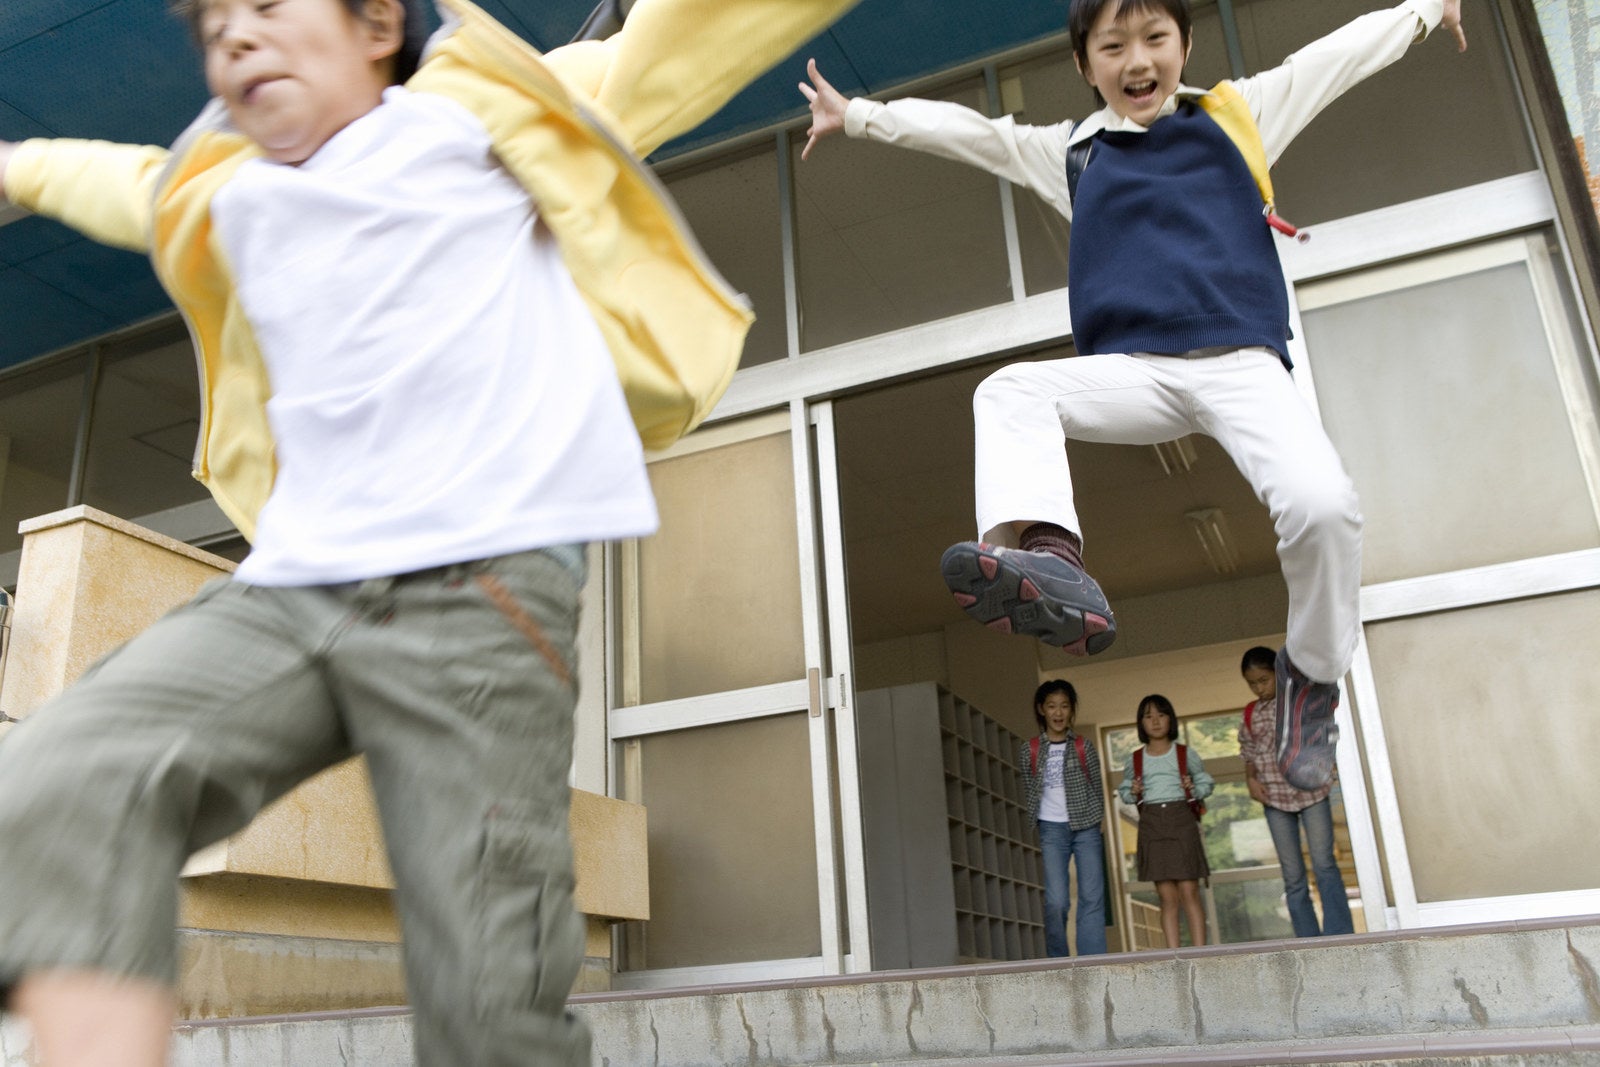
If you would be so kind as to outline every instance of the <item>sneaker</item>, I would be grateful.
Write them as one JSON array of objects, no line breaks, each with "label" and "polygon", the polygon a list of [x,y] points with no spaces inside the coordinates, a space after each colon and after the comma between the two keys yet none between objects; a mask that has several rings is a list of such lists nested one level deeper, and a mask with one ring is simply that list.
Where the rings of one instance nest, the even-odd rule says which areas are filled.
[{"label": "sneaker", "polygon": [[1004,548],[979,542],[962,542],[947,549],[940,565],[946,583],[958,603],[968,614],[991,628],[1006,633],[1026,634],[1077,655],[1100,653],[1113,643],[1116,629],[1114,616],[1098,584],[1078,567],[1051,553]]},{"label": "sneaker", "polygon": [[1335,747],[1340,733],[1334,719],[1341,696],[1337,684],[1312,681],[1291,663],[1286,650],[1279,650],[1276,662],[1278,712],[1276,722],[1278,764],[1285,780],[1297,790],[1316,791],[1331,782],[1335,764]]}]

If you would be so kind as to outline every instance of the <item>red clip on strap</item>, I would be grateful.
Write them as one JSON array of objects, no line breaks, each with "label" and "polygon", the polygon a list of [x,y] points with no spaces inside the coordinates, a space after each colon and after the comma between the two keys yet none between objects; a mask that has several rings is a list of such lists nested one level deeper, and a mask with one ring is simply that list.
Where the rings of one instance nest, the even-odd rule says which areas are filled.
[{"label": "red clip on strap", "polygon": [[1270,210],[1265,213],[1265,220],[1271,228],[1301,243],[1307,242],[1310,238],[1309,233],[1303,232],[1295,226]]}]

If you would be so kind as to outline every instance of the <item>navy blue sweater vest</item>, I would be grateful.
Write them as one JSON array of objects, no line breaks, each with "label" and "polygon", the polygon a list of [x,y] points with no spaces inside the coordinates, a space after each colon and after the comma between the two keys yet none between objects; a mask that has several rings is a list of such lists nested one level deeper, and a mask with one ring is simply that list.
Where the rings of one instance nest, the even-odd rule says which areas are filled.
[{"label": "navy blue sweater vest", "polygon": [[1183,102],[1175,113],[1154,123],[1146,133],[1105,132],[1098,135],[1075,197],[1069,256],[1070,302],[1075,345],[1081,354],[1146,352],[1172,354],[1210,346],[1267,346],[1288,361],[1289,318],[1284,279],[1256,184],[1242,156],[1220,127],[1192,102]]}]

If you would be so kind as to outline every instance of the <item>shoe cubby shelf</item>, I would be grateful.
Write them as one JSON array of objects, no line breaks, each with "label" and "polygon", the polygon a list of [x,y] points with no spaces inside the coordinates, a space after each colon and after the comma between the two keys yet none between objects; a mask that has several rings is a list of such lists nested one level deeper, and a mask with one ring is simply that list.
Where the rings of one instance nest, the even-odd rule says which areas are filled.
[{"label": "shoe cubby shelf", "polygon": [[957,917],[958,954],[965,960],[1016,960],[1044,956],[1041,860],[1036,833],[1024,808],[1023,788],[1016,760],[1021,738],[980,711],[941,688],[938,696],[951,866]]},{"label": "shoe cubby shelf", "polygon": [[1023,807],[1023,788],[1016,763],[1019,737],[976,708],[931,682],[858,693],[857,706],[874,968],[936,966],[959,962],[1019,960],[1044,956],[1042,873],[1036,834]]}]

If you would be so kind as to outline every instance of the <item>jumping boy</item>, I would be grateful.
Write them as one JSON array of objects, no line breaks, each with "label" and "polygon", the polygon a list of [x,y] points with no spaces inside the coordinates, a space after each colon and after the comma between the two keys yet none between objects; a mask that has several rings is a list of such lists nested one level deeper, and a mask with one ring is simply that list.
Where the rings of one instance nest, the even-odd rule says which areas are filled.
[{"label": "jumping boy", "polygon": [[[1062,438],[1130,444],[1158,443],[1199,431],[1219,440],[1273,516],[1289,599],[1287,642],[1277,664],[1280,709],[1277,756],[1288,781],[1314,790],[1332,776],[1338,684],[1357,646],[1361,516],[1353,488],[1321,424],[1299,397],[1288,373],[1288,295],[1256,177],[1326,105],[1442,24],[1466,47],[1458,0],[1414,0],[1363,17],[1294,54],[1279,67],[1205,92],[1180,82],[1192,43],[1189,0],[1072,0],[1069,28],[1074,60],[1103,108],[1082,121],[1035,128],[945,102],[845,100],[809,63],[812,124],[802,158],[834,132],[917,149],[980,167],[1033,190],[1073,222],[1069,267],[1074,358],[1012,365],[987,378],[974,396],[976,497],[979,541],[952,545],[941,561],[946,584],[969,615],[998,630],[1031,635],[1077,654],[1102,652],[1115,639],[1115,617],[1097,583],[1083,570],[1081,534]],[[1254,126],[1261,146],[1253,166],[1231,133]]]},{"label": "jumping boy", "polygon": [[750,313],[701,256],[639,157],[711,115],[732,94],[851,5],[851,0],[639,0],[621,34],[540,55],[464,0],[444,0],[443,27],[426,50],[417,0],[193,0],[184,6],[203,48],[207,84],[216,99],[171,150],[66,140],[0,144],[0,188],[11,201],[112,244],[146,251],[193,333],[202,369],[201,437],[195,472],[254,545],[233,580],[213,583],[16,728],[1,747],[0,980],[51,1065],[164,1063],[174,1016],[176,878],[190,853],[233,832],[297,782],[357,752],[366,754],[395,876],[420,1064],[589,1064],[588,1032],[563,1007],[582,952],[566,823],[574,705],[574,639],[586,541],[646,535],[657,525],[640,442],[661,447],[701,418],[735,368]]},{"label": "jumping boy", "polygon": [[[1293,932],[1298,937],[1353,933],[1353,923],[1342,876],[1334,855],[1334,836],[1329,782],[1314,790],[1299,790],[1284,780],[1275,758],[1276,688],[1276,656],[1271,648],[1256,646],[1246,651],[1241,662],[1241,674],[1256,699],[1246,708],[1238,735],[1240,754],[1245,763],[1247,788],[1251,797],[1262,805],[1280,865]],[[1312,903],[1301,841],[1303,831],[1323,908],[1320,926]]]}]

